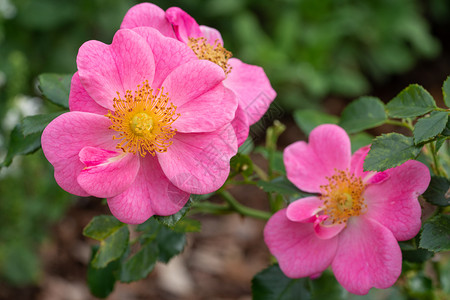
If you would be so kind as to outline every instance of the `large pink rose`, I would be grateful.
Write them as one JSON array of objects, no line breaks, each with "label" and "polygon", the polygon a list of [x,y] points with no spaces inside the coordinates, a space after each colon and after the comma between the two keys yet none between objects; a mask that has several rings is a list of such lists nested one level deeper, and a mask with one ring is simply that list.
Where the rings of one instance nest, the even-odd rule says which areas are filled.
[{"label": "large pink rose", "polygon": [[131,8],[124,17],[121,28],[154,27],[166,36],[177,39],[189,45],[198,58],[212,61],[221,67],[227,75],[223,84],[236,94],[239,104],[235,117],[232,123],[237,136],[239,146],[243,143],[249,134],[249,126],[257,122],[265,113],[276,96],[262,67],[246,64],[235,58],[231,58],[231,53],[225,49],[221,35],[216,29],[205,26],[201,26],[188,14],[178,7],[169,8],[166,12],[154,4],[148,3],[141,3]]},{"label": "large pink rose", "polygon": [[381,172],[363,172],[363,163],[370,147],[364,147],[351,155],[349,137],[343,129],[335,125],[321,125],[310,132],[309,143],[297,142],[287,147],[284,152],[284,160],[288,179],[302,190],[318,194],[318,196],[299,199],[273,215],[266,225],[264,232],[265,241],[271,252],[278,260],[281,269],[288,277],[295,278],[310,276],[316,276],[331,266],[337,280],[348,291],[355,294],[366,294],[371,287],[387,288],[393,285],[401,273],[402,257],[398,241],[411,239],[419,232],[421,225],[421,210],[418,198],[426,189],[430,181],[429,169],[420,162],[411,160],[397,167]]},{"label": "large pink rose", "polygon": [[215,191],[223,184],[229,174],[229,159],[237,152],[237,138],[229,123],[234,119],[238,101],[233,92],[224,86],[225,75],[222,69],[214,63],[196,58],[191,49],[181,42],[164,36],[153,28],[119,29],[110,46],[97,41],[89,41],[82,45],[77,56],[78,71],[73,75],[69,100],[70,112],[61,115],[49,124],[42,135],[42,146],[45,155],[55,169],[55,179],[63,189],[75,195],[107,198],[111,213],[124,223],[142,223],[153,215],[171,215],[180,210],[188,200],[190,193],[201,194]]}]

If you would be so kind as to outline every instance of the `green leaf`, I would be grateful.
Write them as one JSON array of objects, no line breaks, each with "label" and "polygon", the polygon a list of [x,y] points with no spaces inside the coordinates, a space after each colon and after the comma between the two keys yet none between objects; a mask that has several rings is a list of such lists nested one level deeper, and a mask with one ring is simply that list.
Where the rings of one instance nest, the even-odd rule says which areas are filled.
[{"label": "green leaf", "polygon": [[449,138],[450,137],[438,137],[436,140],[435,150],[437,153],[440,149]]},{"label": "green leaf", "polygon": [[331,272],[326,270],[320,277],[311,281],[311,300],[324,300],[322,299],[331,300],[346,300],[349,294],[337,281],[334,276]]},{"label": "green leaf", "polygon": [[5,167],[9,166],[12,162],[13,158],[18,155],[23,155],[32,153],[39,149],[41,145],[41,133],[34,133],[29,135],[25,137],[22,133],[22,127],[19,123],[11,132],[8,150],[7,154],[4,160],[0,165],[0,167]]},{"label": "green leaf", "polygon": [[299,299],[306,300],[311,299],[310,294],[306,287],[307,279],[306,278],[296,279],[292,279],[285,276],[280,269],[278,265],[273,265],[257,274],[252,281],[252,289],[253,299],[262,300],[290,300]]},{"label": "green leaf", "polygon": [[339,124],[343,128],[349,133],[354,133],[359,132],[364,130],[382,125],[387,119],[384,107],[384,103],[379,99],[375,97],[371,97],[365,96],[358,99],[352,102],[343,110]]},{"label": "green leaf", "polygon": [[94,217],[88,225],[84,229],[83,233],[85,236],[101,241],[99,250],[92,261],[93,266],[96,268],[105,268],[110,262],[119,258],[125,251],[128,245],[129,237],[129,231],[127,226],[116,219],[115,217],[102,215]]},{"label": "green leaf", "polygon": [[96,297],[101,298],[105,298],[113,291],[116,280],[114,273],[119,267],[119,261],[114,261],[110,263],[104,268],[93,268],[92,261],[96,254],[98,250],[99,246],[93,246],[91,260],[88,267],[87,276],[87,282],[90,290],[92,294]]},{"label": "green leaf", "polygon": [[447,107],[450,107],[450,76],[448,76],[446,80],[444,82],[442,87],[443,97],[444,102]]},{"label": "green leaf", "polygon": [[273,192],[296,199],[312,196],[314,194],[305,193],[300,190],[285,177],[278,177],[269,182],[261,180],[257,182],[258,187],[259,187],[269,194]]},{"label": "green leaf", "polygon": [[190,209],[192,201],[189,199],[183,208],[175,214],[167,216],[154,216],[155,219],[162,224],[168,227],[173,228],[187,213]]},{"label": "green leaf", "polygon": [[183,233],[176,232],[166,227],[162,226],[157,236],[156,240],[158,244],[159,252],[159,260],[165,263],[167,263],[170,259],[176,255],[180,254],[184,248],[186,244],[186,235]]},{"label": "green leaf", "polygon": [[23,136],[27,136],[34,133],[41,133],[50,122],[57,117],[63,113],[64,112],[56,112],[54,113],[53,113],[37,115],[26,117],[22,120],[22,127],[21,125]]},{"label": "green leaf", "polygon": [[430,258],[433,257],[434,253],[425,249],[419,248],[416,246],[420,243],[419,235],[416,236],[416,237],[409,241],[405,241],[399,242],[400,247],[402,252],[402,256],[405,261],[413,262],[416,263],[420,263],[424,262]]},{"label": "green leaf", "polygon": [[429,140],[436,136],[442,132],[446,126],[448,119],[448,112],[442,112],[436,111],[431,113],[429,117],[424,117],[419,119],[415,125],[413,133],[414,133],[414,139],[415,145]]},{"label": "green leaf", "polygon": [[178,254],[183,250],[186,243],[186,237],[184,233],[177,232],[161,224],[152,217],[148,220],[138,226],[136,230],[143,233],[140,239],[142,245],[150,241],[154,241],[157,244],[159,252],[159,260],[166,263],[174,256]]},{"label": "green leaf", "polygon": [[432,176],[430,184],[425,192],[423,196],[427,202],[431,203],[431,204],[444,207],[450,205],[450,198],[446,198],[446,194],[450,188],[450,182],[447,178],[443,177],[436,176]]},{"label": "green leaf", "polygon": [[322,124],[337,124],[339,119],[335,116],[324,113],[317,110],[311,109],[306,109],[304,110],[298,110],[294,112],[293,116],[296,123],[299,128],[307,135],[316,127]]},{"label": "green leaf", "polygon": [[140,250],[135,254],[122,263],[119,273],[119,280],[122,282],[127,283],[145,278],[153,269],[155,265],[158,258],[159,251],[158,247],[156,243],[148,242],[142,246]]},{"label": "green leaf", "polygon": [[425,114],[436,108],[435,102],[432,96],[421,86],[416,84],[412,84],[407,87],[386,105],[386,109],[389,116],[395,118],[410,118],[420,116]]},{"label": "green leaf", "polygon": [[381,171],[398,166],[408,160],[417,158],[421,150],[421,147],[415,145],[412,137],[407,137],[397,133],[391,133],[387,134],[384,134],[374,139],[369,152],[364,163],[364,171]]},{"label": "green leaf", "polygon": [[72,74],[57,74],[48,73],[39,75],[38,79],[39,83],[39,88],[43,95],[49,100],[55,104],[65,108],[69,108],[69,97]]},{"label": "green leaf", "polygon": [[236,155],[232,157],[230,162],[231,170],[235,172],[235,173],[239,173],[243,175],[245,177],[252,175],[253,171],[253,163],[249,156],[239,153],[236,154]]},{"label": "green leaf", "polygon": [[439,252],[446,251],[450,250],[450,215],[439,215],[430,219],[423,225],[423,229],[420,242],[420,247],[435,252]]},{"label": "green leaf", "polygon": [[201,222],[197,220],[186,218],[185,218],[181,220],[173,227],[173,231],[181,233],[190,232],[200,232],[201,230]]}]

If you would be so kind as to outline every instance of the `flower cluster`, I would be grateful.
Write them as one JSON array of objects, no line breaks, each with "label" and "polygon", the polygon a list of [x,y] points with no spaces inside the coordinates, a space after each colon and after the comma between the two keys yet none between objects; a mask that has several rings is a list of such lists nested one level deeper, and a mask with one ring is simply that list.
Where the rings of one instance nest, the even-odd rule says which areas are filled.
[{"label": "flower cluster", "polygon": [[[237,148],[247,137],[249,124],[258,120],[276,95],[261,67],[248,66],[237,60],[227,60],[231,54],[218,44],[209,46],[207,38],[200,38],[193,20],[185,27],[176,25],[174,19],[178,15],[188,18],[187,14],[175,8],[166,13],[152,4],[141,4],[131,9],[124,19],[122,28],[115,35],[110,46],[97,41],[89,41],[82,45],[77,56],[78,71],[73,75],[69,100],[70,112],[63,114],[48,125],[42,136],[42,145],[45,155],[54,167],[56,180],[63,189],[75,195],[107,198],[110,210],[120,221],[128,223],[142,223],[153,215],[170,215],[179,211],[187,203],[190,193],[203,194],[215,191],[225,182],[229,172],[229,159],[237,153]],[[250,103],[258,93],[268,93],[263,107],[258,103]],[[253,85],[250,78],[259,78],[261,85]],[[258,111],[258,116],[250,114],[252,109]],[[186,40],[180,39],[180,31]]]},{"label": "flower cluster", "polygon": [[[151,3],[143,3],[130,8],[110,45],[90,40],[80,47],[77,58],[77,71],[72,77],[69,100],[70,111],[59,116],[48,125],[42,134],[42,146],[45,156],[54,167],[56,181],[65,190],[75,195],[105,198],[113,215],[123,223],[140,224],[154,215],[168,216],[176,213],[185,206],[191,194],[206,194],[218,190],[228,178],[231,159],[249,135],[249,128],[263,116],[276,96],[262,67],[245,64],[225,48],[220,32],[212,28],[198,25],[195,20],[180,8],[174,7],[164,11]],[[300,189],[316,195],[294,201],[271,217],[264,230],[265,242],[285,275],[292,278],[317,277],[330,266],[340,284],[353,294],[366,294],[371,287],[386,288],[394,284],[401,272],[402,257],[398,241],[411,239],[419,232],[421,225],[421,209],[418,199],[431,181],[427,166],[414,160],[383,172],[365,172],[362,165],[370,147],[361,148],[352,155],[349,136],[339,126],[327,124],[316,128],[310,133],[309,142],[297,142],[284,149],[284,160],[288,179]]]},{"label": "flower cluster", "polygon": [[370,147],[363,147],[351,155],[349,137],[343,129],[335,125],[321,125],[310,132],[309,143],[297,142],[287,147],[284,152],[284,160],[288,179],[303,191],[318,194],[315,196],[299,199],[273,215],[266,225],[264,232],[265,241],[271,252],[277,259],[282,270],[290,278],[308,277],[317,277],[330,266],[340,284],[353,294],[366,294],[371,287],[387,288],[393,285],[401,273],[402,259],[400,248],[397,242],[413,238],[419,232],[421,225],[421,208],[417,197],[426,190],[430,180],[430,175],[426,165],[416,161],[409,161],[395,168],[380,172],[363,172],[363,163]]}]

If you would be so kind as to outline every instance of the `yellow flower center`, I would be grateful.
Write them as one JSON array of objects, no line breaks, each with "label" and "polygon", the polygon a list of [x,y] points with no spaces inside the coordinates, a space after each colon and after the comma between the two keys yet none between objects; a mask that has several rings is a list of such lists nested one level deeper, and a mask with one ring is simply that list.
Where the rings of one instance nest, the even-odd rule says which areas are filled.
[{"label": "yellow flower center", "polygon": [[224,48],[221,43],[217,39],[214,43],[214,45],[209,44],[204,36],[199,38],[189,38],[188,46],[192,49],[198,58],[204,60],[208,60],[220,66],[224,70],[225,74],[229,74],[232,68],[228,63],[228,59],[232,57],[232,53]]},{"label": "yellow flower center", "polygon": [[349,174],[348,171],[335,170],[335,175],[326,178],[330,184],[321,186],[321,198],[323,201],[323,211],[325,215],[329,216],[327,222],[331,222],[331,224],[341,224],[347,221],[350,217],[359,215],[365,213],[367,206],[364,202],[362,195],[365,189],[365,185],[360,177],[357,177],[353,174]]},{"label": "yellow flower center", "polygon": [[135,154],[138,153],[143,157],[149,152],[153,157],[156,152],[162,153],[167,151],[167,149],[172,143],[171,139],[176,133],[176,129],[172,128],[172,123],[178,118],[180,114],[175,114],[176,106],[169,102],[168,93],[164,93],[162,88],[157,90],[155,95],[146,80],[142,86],[138,85],[137,90],[133,93],[127,89],[123,100],[117,91],[118,98],[114,98],[113,102],[114,112],[108,111],[107,117],[111,120],[112,124],[109,128],[116,131],[120,134],[112,138],[121,140],[116,147],[126,152]]}]

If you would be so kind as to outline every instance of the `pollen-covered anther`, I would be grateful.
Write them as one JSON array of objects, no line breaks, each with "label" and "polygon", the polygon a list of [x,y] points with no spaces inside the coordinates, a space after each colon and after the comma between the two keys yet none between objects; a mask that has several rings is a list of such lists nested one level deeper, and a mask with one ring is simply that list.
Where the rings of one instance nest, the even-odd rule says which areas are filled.
[{"label": "pollen-covered anther", "polygon": [[326,177],[329,183],[326,185],[320,186],[321,190],[321,197],[323,201],[323,213],[329,217],[327,221],[333,224],[341,224],[347,221],[351,216],[358,216],[366,212],[367,206],[362,195],[365,189],[365,185],[361,178],[347,172],[349,171],[335,170],[335,174],[330,177]]},{"label": "pollen-covered anther", "polygon": [[111,120],[112,124],[109,128],[118,132],[118,135],[113,136],[113,139],[121,140],[116,147],[126,152],[135,154],[138,153],[143,157],[148,153],[154,156],[157,152],[161,153],[166,152],[168,147],[172,144],[171,138],[176,134],[176,129],[172,127],[172,123],[178,118],[180,114],[176,113],[176,106],[169,102],[169,98],[168,93],[164,93],[163,88],[159,89],[154,93],[153,89],[149,85],[147,80],[141,86],[139,85],[134,93],[128,89],[125,93],[123,100],[117,91],[118,97],[113,99],[113,105],[114,111],[109,111],[106,116]]},{"label": "pollen-covered anther", "polygon": [[232,67],[228,64],[228,60],[232,57],[232,53],[224,48],[222,44],[217,40],[212,44],[208,43],[206,38],[202,37],[198,38],[189,38],[188,45],[194,52],[199,59],[208,60],[220,66],[224,70],[225,74],[230,74]]}]

